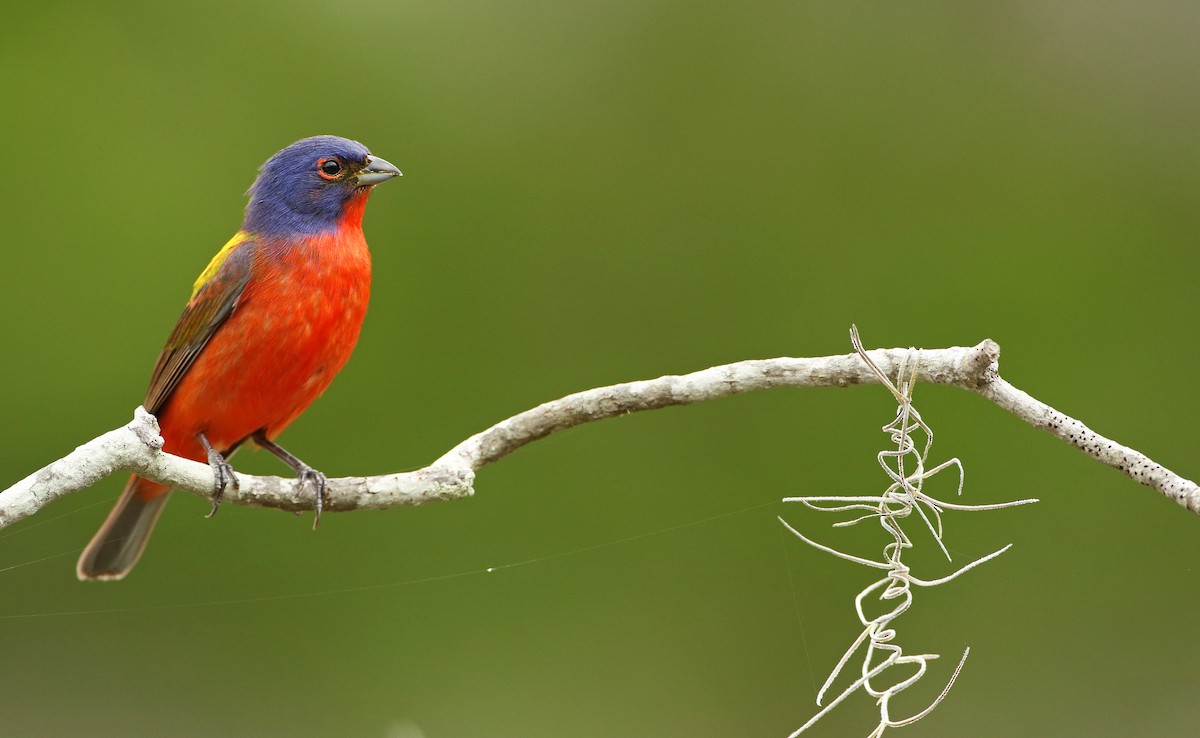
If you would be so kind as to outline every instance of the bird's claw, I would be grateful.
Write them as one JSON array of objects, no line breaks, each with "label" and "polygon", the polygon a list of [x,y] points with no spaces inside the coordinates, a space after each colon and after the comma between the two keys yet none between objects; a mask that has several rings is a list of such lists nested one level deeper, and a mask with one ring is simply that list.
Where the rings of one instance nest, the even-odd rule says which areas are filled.
[{"label": "bird's claw", "polygon": [[307,466],[303,466],[297,469],[297,484],[296,491],[297,497],[302,492],[305,484],[311,481],[315,489],[315,517],[313,527],[314,531],[319,523],[324,504],[327,485],[327,478],[322,472]]},{"label": "bird's claw", "polygon": [[232,467],[220,452],[213,449],[208,449],[208,462],[214,474],[213,501],[211,510],[206,517],[211,518],[216,514],[222,501],[226,488],[230,486],[236,493],[240,488],[240,484]]}]

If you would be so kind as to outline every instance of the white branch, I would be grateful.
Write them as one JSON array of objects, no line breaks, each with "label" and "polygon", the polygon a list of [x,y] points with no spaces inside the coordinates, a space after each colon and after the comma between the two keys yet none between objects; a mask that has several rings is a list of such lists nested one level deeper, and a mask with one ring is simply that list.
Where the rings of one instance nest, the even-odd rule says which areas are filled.
[{"label": "white branch", "polygon": [[[878,378],[855,353],[817,358],[780,358],[737,362],[680,376],[673,375],[582,391],[535,407],[505,420],[463,441],[430,465],[417,471],[376,476],[329,479],[325,510],[379,509],[453,499],[473,494],[474,472],[533,441],[563,429],[613,416],[671,406],[693,404],[735,394],[780,387],[822,387],[880,383]],[[1089,455],[1200,514],[1200,488],[1138,452],[1106,438],[1001,379],[996,371],[1000,348],[989,339],[976,346],[941,349],[880,349],[866,352],[884,374],[895,382],[902,365],[909,373],[916,362],[915,381],[957,386],[977,393],[1024,420],[1063,439]],[[0,493],[0,529],[25,518],[61,497],[86,488],[117,472],[130,472],[209,499],[212,493],[212,474],[208,466],[163,452],[156,419],[139,408],[132,422],[87,443]],[[225,502],[297,511],[314,509],[315,499],[311,485],[298,489],[294,479],[239,474],[240,490],[226,489]]]}]

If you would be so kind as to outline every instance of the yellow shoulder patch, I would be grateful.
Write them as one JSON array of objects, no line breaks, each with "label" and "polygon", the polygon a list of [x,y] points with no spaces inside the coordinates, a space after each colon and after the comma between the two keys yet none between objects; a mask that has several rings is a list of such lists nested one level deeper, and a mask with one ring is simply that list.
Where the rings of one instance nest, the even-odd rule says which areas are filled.
[{"label": "yellow shoulder patch", "polygon": [[244,231],[238,231],[220,250],[213,258],[195,282],[191,298],[194,298],[204,285],[208,283],[217,273],[225,261],[236,247],[251,238],[250,234]]}]

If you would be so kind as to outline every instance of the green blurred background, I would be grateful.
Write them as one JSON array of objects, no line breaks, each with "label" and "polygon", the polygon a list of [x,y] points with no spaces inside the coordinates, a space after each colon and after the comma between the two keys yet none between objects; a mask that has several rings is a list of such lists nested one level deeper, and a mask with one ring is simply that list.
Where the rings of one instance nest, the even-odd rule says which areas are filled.
[{"label": "green blurred background", "polygon": [[[244,192],[264,158],[299,137],[328,132],[359,139],[406,172],[374,195],[365,223],[375,260],[374,298],[356,355],[326,395],[282,439],[288,448],[333,476],[417,468],[495,420],[570,391],[748,358],[846,353],[852,321],[870,346],[1002,344],[1004,375],[1029,392],[1191,477],[1199,476],[1195,329],[1200,180],[1200,13],[1194,3],[699,3],[674,0],[355,3],[72,4],[49,1],[1,10],[4,257],[1,487],[129,419],[194,278],[239,224]],[[0,535],[1,733],[16,736],[783,736],[809,719],[817,687],[857,632],[851,599],[871,576],[782,534],[777,513],[813,535],[870,554],[882,541],[876,531],[833,532],[825,519],[777,503],[784,495],[881,491],[887,482],[873,460],[894,405],[880,388],[773,392],[607,421],[549,438],[480,473],[475,499],[417,509],[329,516],[315,534],[307,518],[228,505],[211,521],[200,498],[177,496],[133,577],[114,586],[77,583],[72,564],[122,486],[113,478]],[[933,456],[963,458],[969,502],[1040,496],[1038,507],[949,518],[947,539],[959,563],[1013,541],[1009,554],[945,588],[919,592],[915,609],[896,623],[906,650],[944,653],[927,681],[893,704],[898,715],[924,707],[967,644],[974,651],[949,699],[913,735],[1193,735],[1200,649],[1188,632],[1199,606],[1200,519],[963,390],[922,386],[917,403],[938,433]],[[848,701],[810,735],[864,736],[873,723],[869,699]],[[240,454],[241,471],[283,473],[268,454]],[[939,576],[950,569],[928,550],[912,557],[918,575]]]}]

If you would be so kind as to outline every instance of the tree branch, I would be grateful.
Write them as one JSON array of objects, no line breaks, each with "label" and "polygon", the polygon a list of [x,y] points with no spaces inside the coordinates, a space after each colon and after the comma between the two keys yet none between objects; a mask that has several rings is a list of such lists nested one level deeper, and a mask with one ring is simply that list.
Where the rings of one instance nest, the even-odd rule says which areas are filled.
[{"label": "tree branch", "polygon": [[[819,387],[879,384],[876,377],[855,353],[817,358],[780,358],[737,362],[680,376],[672,375],[587,390],[543,404],[502,421],[463,441],[423,470],[377,476],[330,479],[325,510],[388,509],[473,495],[475,471],[550,433],[609,417],[677,405],[694,404],[722,397],[778,387]],[[867,354],[894,383],[901,372],[919,381],[956,386],[979,394],[1032,425],[1071,443],[1089,456],[1168,496],[1200,515],[1200,487],[1136,451],[1112,441],[1006,382],[998,374],[999,346],[989,339],[975,346],[940,349],[876,349]],[[87,488],[107,476],[125,471],[210,499],[213,479],[208,465],[164,453],[156,419],[139,407],[132,422],[93,440],[0,493],[0,529],[25,518],[63,496]],[[241,489],[226,489],[225,502],[296,511],[313,510],[315,501],[312,487],[298,489],[295,479],[237,474]]]}]

